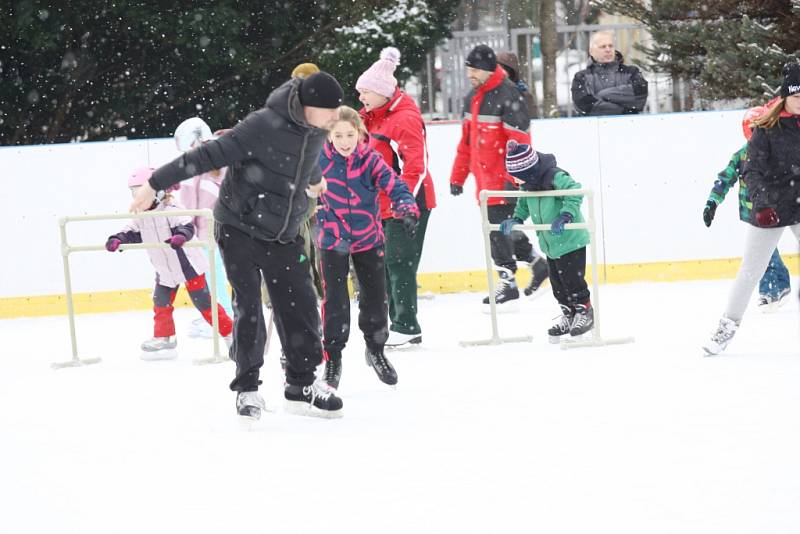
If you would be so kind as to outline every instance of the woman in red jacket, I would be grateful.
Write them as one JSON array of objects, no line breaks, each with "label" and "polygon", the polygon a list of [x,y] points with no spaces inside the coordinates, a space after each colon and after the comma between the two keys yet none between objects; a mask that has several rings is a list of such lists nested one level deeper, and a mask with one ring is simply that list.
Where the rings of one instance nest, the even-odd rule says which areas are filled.
[{"label": "woman in red jacket", "polygon": [[390,331],[386,347],[422,342],[421,329],[417,319],[417,284],[416,275],[421,255],[430,210],[436,206],[433,182],[428,167],[428,155],[425,126],[420,112],[413,99],[400,90],[393,74],[400,59],[400,51],[390,46],[382,51],[378,60],[358,78],[356,85],[363,107],[360,112],[370,136],[370,147],[376,149],[384,159],[401,177],[415,198],[420,212],[419,222],[415,235],[407,235],[400,220],[393,219],[388,196],[380,194],[381,215],[385,236],[385,256],[389,305]]}]

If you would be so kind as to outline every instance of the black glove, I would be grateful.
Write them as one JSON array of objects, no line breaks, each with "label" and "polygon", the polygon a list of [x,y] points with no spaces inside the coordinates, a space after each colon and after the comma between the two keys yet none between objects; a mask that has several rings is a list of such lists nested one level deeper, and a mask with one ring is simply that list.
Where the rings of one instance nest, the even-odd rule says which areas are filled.
[{"label": "black glove", "polygon": [[703,211],[703,220],[706,226],[709,228],[714,218],[717,207],[717,203],[712,200],[708,200],[705,207]]},{"label": "black glove", "polygon": [[418,224],[418,218],[414,213],[410,213],[402,217],[402,223],[405,231],[407,235],[411,238],[415,237],[416,231]]},{"label": "black glove", "polygon": [[458,196],[462,194],[463,192],[463,186],[451,183],[450,186],[450,192],[452,196]]}]

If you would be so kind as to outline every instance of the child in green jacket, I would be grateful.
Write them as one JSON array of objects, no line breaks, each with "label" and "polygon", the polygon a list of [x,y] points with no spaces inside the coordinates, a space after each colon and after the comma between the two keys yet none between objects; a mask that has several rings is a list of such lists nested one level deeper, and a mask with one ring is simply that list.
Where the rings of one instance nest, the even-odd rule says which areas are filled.
[{"label": "child in green jacket", "polygon": [[[561,196],[523,197],[519,199],[513,217],[502,222],[500,226],[503,233],[508,235],[516,224],[522,224],[529,216],[534,224],[550,224],[550,231],[536,231],[542,252],[546,255],[549,268],[549,277],[554,295],[562,310],[562,315],[557,323],[547,331],[551,342],[557,344],[563,335],[579,336],[593,329],[593,310],[585,277],[586,257],[586,245],[590,243],[589,233],[584,229],[563,231],[566,224],[584,222],[580,209],[582,195]],[[523,190],[532,191],[579,189],[581,185],[573,180],[569,174],[558,167],[554,155],[536,152],[530,145],[509,141],[506,152],[506,169]]]}]

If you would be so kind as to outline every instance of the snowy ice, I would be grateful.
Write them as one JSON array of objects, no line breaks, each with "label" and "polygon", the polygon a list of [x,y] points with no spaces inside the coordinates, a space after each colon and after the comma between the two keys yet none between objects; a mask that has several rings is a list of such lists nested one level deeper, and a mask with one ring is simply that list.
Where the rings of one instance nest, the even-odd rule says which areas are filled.
[{"label": "snowy ice", "polygon": [[501,336],[533,335],[533,342],[473,348],[460,348],[458,341],[489,337],[489,316],[480,312],[481,294],[440,295],[420,301],[421,347],[387,352],[400,376],[396,391],[381,384],[363,361],[363,344],[354,313],[351,339],[344,355],[341,387],[345,416],[337,421],[283,414],[279,346],[274,338],[262,374],[262,393],[272,408],[250,431],[240,427],[228,385],[233,376],[233,363],[196,367],[191,359],[210,356],[210,341],[188,339],[185,334],[197,313],[188,307],[176,310],[180,357],[170,362],[139,361],[138,344],[151,335],[151,312],[77,316],[80,356],[104,358],[101,364],[55,371],[49,363],[70,359],[66,316],[0,321],[4,350],[0,365],[0,504],[0,532],[78,534],[165,532],[200,534],[228,532],[427,533],[795,533],[800,529],[800,373],[798,279],[788,303],[773,314],[759,313],[753,301],[732,344],[721,357],[702,357],[700,346],[715,328],[733,281],[601,285],[601,318],[604,337],[636,336],[634,344],[567,350],[548,344],[545,331],[559,312],[551,295],[524,302],[519,313],[499,315]]}]

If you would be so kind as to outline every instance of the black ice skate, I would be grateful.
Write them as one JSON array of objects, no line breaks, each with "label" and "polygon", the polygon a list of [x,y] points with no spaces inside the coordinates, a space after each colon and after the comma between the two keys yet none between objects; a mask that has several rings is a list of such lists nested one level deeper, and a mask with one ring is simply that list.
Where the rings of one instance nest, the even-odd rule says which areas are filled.
[{"label": "black ice skate", "polygon": [[374,369],[379,379],[384,383],[388,385],[396,385],[398,380],[397,373],[385,355],[382,348],[371,349],[367,347],[365,354],[366,363]]},{"label": "black ice skate", "polygon": [[559,344],[561,336],[571,333],[570,332],[575,312],[571,306],[560,305],[562,313],[557,323],[548,329],[548,334],[550,343]]},{"label": "black ice skate", "polygon": [[[507,302],[519,299],[519,293],[514,274],[510,269],[502,267],[498,267],[499,277],[494,295],[496,304],[499,305],[503,304]],[[490,304],[490,297],[486,296],[483,300],[483,304]]]},{"label": "black ice skate", "polygon": [[299,415],[327,418],[337,418],[342,416],[343,403],[326,384],[315,381],[312,385],[304,386],[286,384],[284,393],[286,401],[286,408],[287,412]]},{"label": "black ice skate", "polygon": [[524,290],[524,296],[530,296],[539,290],[544,282],[549,279],[549,267],[547,261],[540,257],[536,257],[529,263],[532,274],[530,281]]},{"label": "black ice skate", "polygon": [[574,307],[574,315],[570,330],[570,336],[579,336],[593,329],[594,321],[594,315],[592,306],[579,304]]},{"label": "black ice skate", "polygon": [[238,392],[236,399],[236,407],[238,415],[251,422],[257,421],[260,417],[263,409],[265,411],[265,403],[263,399],[258,393],[257,391],[250,391],[246,392]]},{"label": "black ice skate", "polygon": [[334,360],[329,358],[325,363],[325,366],[322,379],[328,386],[334,390],[337,390],[339,386],[342,370],[342,363],[341,358]]}]

